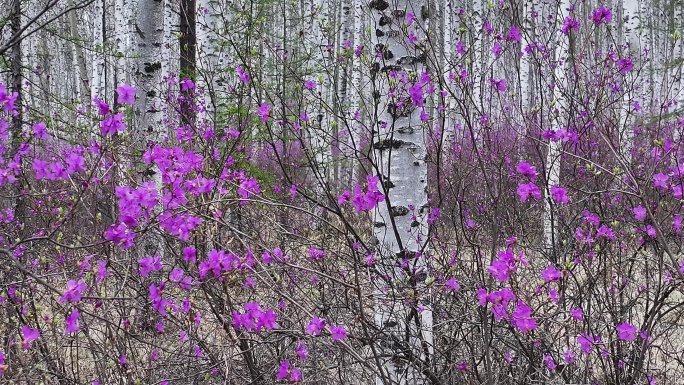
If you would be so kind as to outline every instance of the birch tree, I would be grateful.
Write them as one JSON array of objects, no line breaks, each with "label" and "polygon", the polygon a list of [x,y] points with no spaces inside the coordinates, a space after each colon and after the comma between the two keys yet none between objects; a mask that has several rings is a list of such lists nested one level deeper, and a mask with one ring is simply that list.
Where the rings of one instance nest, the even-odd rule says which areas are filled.
[{"label": "birch tree", "polygon": [[427,223],[429,208],[427,198],[426,135],[424,115],[428,114],[424,95],[431,76],[424,67],[427,48],[425,44],[430,13],[427,2],[399,2],[390,4],[382,0],[370,3],[375,31],[372,41],[372,92],[378,95],[371,120],[377,133],[373,138],[375,179],[368,177],[368,189],[374,188],[373,184],[379,183],[385,196],[374,218],[375,236],[378,240],[375,321],[382,336],[377,353],[382,363],[376,384],[423,384],[430,375],[433,349],[432,316],[429,300],[429,291],[424,284],[428,274]]}]

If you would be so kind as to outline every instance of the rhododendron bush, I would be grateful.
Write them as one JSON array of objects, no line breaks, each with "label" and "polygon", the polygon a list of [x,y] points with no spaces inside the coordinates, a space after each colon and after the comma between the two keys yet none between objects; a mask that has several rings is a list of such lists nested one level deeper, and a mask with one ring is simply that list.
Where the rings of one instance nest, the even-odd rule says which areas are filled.
[{"label": "rhododendron bush", "polygon": [[[320,73],[299,73],[287,52],[264,37],[264,69],[256,58],[236,57],[224,80],[229,90],[208,102],[212,87],[201,88],[199,78],[168,73],[161,84],[163,124],[148,130],[136,105],[146,94],[132,82],[122,82],[108,94],[94,95],[60,120],[27,108],[8,84],[0,85],[0,374],[2,383],[261,384],[281,383],[390,384],[521,384],[525,383],[676,384],[684,373],[682,210],[684,167],[682,96],[672,77],[658,84],[646,69],[648,47],[636,49],[614,35],[615,11],[609,5],[547,4],[526,16],[541,25],[535,33],[511,11],[519,6],[501,0],[475,13],[468,7],[453,12],[467,30],[475,31],[476,40],[462,38],[444,49],[426,36],[429,11],[391,7],[382,0],[363,5],[401,38],[401,58],[395,58],[388,44],[371,45],[368,39],[320,47],[322,56],[290,52]],[[419,176],[426,163],[428,202],[395,203],[403,188],[394,175]],[[365,86],[353,90],[357,101],[325,99],[343,71],[354,71]],[[290,71],[280,90],[265,84],[268,60]],[[393,253],[378,231],[386,231],[405,249]],[[408,163],[392,166],[392,152],[412,155]],[[530,64],[532,75],[505,63]],[[400,135],[423,135],[412,143]],[[403,316],[384,318],[386,310]],[[408,217],[408,231],[398,223]]]}]

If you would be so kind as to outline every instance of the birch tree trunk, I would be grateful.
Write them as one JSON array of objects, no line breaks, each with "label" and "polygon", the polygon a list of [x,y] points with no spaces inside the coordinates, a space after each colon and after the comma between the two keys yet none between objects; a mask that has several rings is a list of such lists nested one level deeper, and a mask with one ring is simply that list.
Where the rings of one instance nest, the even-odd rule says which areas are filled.
[{"label": "birch tree trunk", "polygon": [[[114,58],[111,63],[111,68],[109,71],[113,74],[112,83],[115,87],[124,83],[130,84],[132,80],[131,71],[131,61],[130,56],[133,51],[133,35],[135,24],[134,9],[136,5],[133,0],[115,0],[114,11],[115,16],[114,35]],[[111,104],[116,105],[116,103]]]},{"label": "birch tree trunk", "polygon": [[[69,26],[72,39],[78,39],[74,42],[72,42],[72,54],[75,60],[73,67],[75,75],[76,84],[74,85],[77,92],[76,99],[79,100],[83,100],[87,103],[89,103],[91,98],[90,91],[90,82],[86,66],[85,57],[83,50],[82,43],[80,38],[81,34],[78,27],[78,17],[76,9],[69,12]],[[73,6],[73,0],[69,0],[68,4],[69,8]]]},{"label": "birch tree trunk", "polygon": [[[567,0],[561,0],[558,6],[557,16],[556,41],[553,84],[553,101],[550,107],[549,116],[551,116],[551,129],[557,131],[564,127],[567,121],[568,112],[564,93],[568,91],[566,72],[567,59],[570,55],[570,42],[566,43],[566,36],[561,32],[560,27],[568,14],[571,3]],[[560,169],[561,141],[549,138],[547,157],[545,167],[546,184],[545,195],[544,232],[545,247],[553,262],[557,262],[555,246],[556,238],[556,222],[553,210],[553,201],[550,191],[551,187],[559,185],[560,181]],[[572,39],[571,33],[568,39]]]},{"label": "birch tree trunk", "polygon": [[197,14],[196,27],[196,52],[195,57],[198,58],[196,65],[198,70],[197,85],[203,92],[201,97],[205,112],[201,118],[208,118],[215,113],[214,102],[211,95],[214,95],[211,79],[208,69],[211,68],[211,63],[216,62],[216,54],[213,44],[216,40],[213,33],[212,29],[215,24],[215,17],[209,8],[210,6],[206,0],[201,0],[197,2],[197,8],[201,11]]},{"label": "birch tree trunk", "polygon": [[[352,73],[351,82],[352,91],[350,97],[349,113],[353,114],[352,124],[348,128],[348,143],[350,148],[362,150],[362,140],[365,132],[370,132],[367,126],[368,117],[372,116],[370,103],[366,103],[366,96],[373,97],[366,92],[362,92],[370,85],[370,80],[367,69],[363,56],[355,54],[352,58],[351,69]],[[360,47],[365,45],[367,40],[365,35],[368,21],[366,9],[367,4],[361,0],[352,0],[352,16],[353,20],[352,47],[355,51]],[[351,167],[347,167],[346,179],[350,185],[359,180],[362,173],[360,170],[363,166],[360,161]]]},{"label": "birch tree trunk", "polygon": [[[22,139],[20,136],[22,129],[23,104],[22,75],[22,46],[21,41],[17,41],[12,48],[11,53],[11,91],[17,93],[17,97],[15,102],[17,115],[13,116],[12,125],[13,153]],[[19,32],[21,28],[22,17],[21,12],[21,0],[13,0],[12,4],[11,21],[11,35],[16,36]]]},{"label": "birch tree trunk", "polygon": [[[622,7],[622,18],[618,19],[621,25],[621,29],[617,32],[620,36],[624,36],[623,43],[624,51],[626,56],[632,57],[636,65],[640,65],[643,52],[642,41],[642,31],[639,2],[635,0],[624,0]],[[631,162],[631,152],[633,147],[634,131],[634,127],[632,126],[634,113],[634,103],[645,103],[641,98],[643,92],[636,90],[630,90],[624,94],[623,107],[620,111],[620,115],[619,128],[622,132],[622,136],[619,141],[622,153],[628,163]]]},{"label": "birch tree trunk", "polygon": [[[416,36],[419,41],[424,41],[429,12],[427,4],[420,1],[397,1],[390,4],[380,0],[371,3],[372,17],[376,30],[372,35],[372,45],[376,53],[374,67],[374,89],[379,92],[374,115],[378,134],[373,139],[375,162],[386,197],[376,212],[374,221],[375,235],[380,242],[378,250],[380,279],[376,281],[376,297],[375,322],[381,333],[378,349],[382,363],[382,372],[376,379],[376,384],[424,384],[429,376],[433,350],[432,329],[432,315],[429,303],[429,293],[424,284],[427,274],[427,217],[428,213],[425,127],[421,122],[421,108],[413,108],[409,100],[390,99],[388,94],[395,80],[390,78],[391,71],[405,71],[417,85],[423,86],[424,59],[425,51],[407,37]],[[409,14],[414,15],[413,24],[407,25],[410,18]]]},{"label": "birch tree trunk", "polygon": [[137,55],[134,68],[136,79],[136,87],[137,91],[135,109],[137,121],[137,135],[141,150],[145,147],[145,140],[155,139],[159,140],[159,131],[161,127],[161,100],[159,96],[162,91],[162,64],[160,60],[162,56],[162,46],[164,27],[164,13],[163,2],[155,0],[138,0],[135,24],[135,28],[137,40]]},{"label": "birch tree trunk", "polygon": [[92,46],[91,60],[90,97],[98,96],[101,100],[106,101],[106,72],[105,49],[106,28],[105,19],[106,5],[105,7],[106,0],[95,0],[93,7],[91,9],[90,17],[93,25],[92,36],[93,43]]}]

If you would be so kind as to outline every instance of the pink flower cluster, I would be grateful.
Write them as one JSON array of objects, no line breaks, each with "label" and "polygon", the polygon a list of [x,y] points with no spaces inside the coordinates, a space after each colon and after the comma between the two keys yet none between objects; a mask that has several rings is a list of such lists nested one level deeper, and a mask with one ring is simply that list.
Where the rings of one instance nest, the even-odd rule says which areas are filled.
[{"label": "pink flower cluster", "polygon": [[523,333],[536,329],[537,327],[536,321],[531,317],[531,308],[519,299],[512,313],[509,313],[509,304],[517,299],[516,296],[510,288],[504,288],[499,291],[488,293],[486,289],[481,288],[477,290],[478,298],[478,302],[480,306],[487,306],[488,302],[492,304],[491,310],[494,316],[497,321],[504,319],[509,320],[511,325]]},{"label": "pink flower cluster", "polygon": [[238,312],[236,309],[233,313],[233,325],[236,330],[242,328],[250,332],[254,332],[259,333],[262,329],[271,330],[278,327],[277,321],[278,315],[271,309],[263,310],[257,302],[244,303],[244,313]]},{"label": "pink flower cluster", "polygon": [[516,169],[517,173],[524,177],[528,179],[527,183],[518,183],[517,193],[519,196],[521,202],[525,202],[530,195],[535,199],[541,199],[541,194],[538,188],[535,183],[537,175],[536,169],[527,162],[522,161],[518,164]]}]

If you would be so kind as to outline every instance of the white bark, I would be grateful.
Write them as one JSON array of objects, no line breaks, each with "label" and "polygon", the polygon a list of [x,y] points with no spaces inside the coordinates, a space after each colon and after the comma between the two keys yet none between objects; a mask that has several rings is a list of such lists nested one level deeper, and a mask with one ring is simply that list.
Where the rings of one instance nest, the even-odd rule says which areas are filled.
[{"label": "white bark", "polygon": [[483,30],[485,9],[482,5],[480,0],[472,0],[472,25],[469,29],[470,42],[473,52],[471,59],[471,63],[468,69],[468,76],[469,82],[472,82],[472,100],[475,106],[471,105],[471,120],[476,121],[479,117],[477,111],[482,107],[482,76],[487,57],[491,55],[486,46],[487,36]]},{"label": "white bark", "polygon": [[[569,53],[569,43],[566,36],[559,29],[568,13],[570,5],[570,1],[566,0],[562,0],[559,5],[558,16],[558,22],[556,32],[556,39],[553,98],[554,102],[552,103],[550,112],[552,129],[556,131],[563,127],[567,119],[566,103],[564,99],[563,92],[567,89],[566,68],[566,64]],[[561,141],[550,140],[545,167],[545,172],[547,183],[545,190],[544,238],[547,251],[554,253],[554,244],[557,240],[555,233],[556,222],[553,210],[554,205],[550,192],[550,188],[560,184],[560,167]]]},{"label": "white bark", "polygon": [[672,88],[671,91],[671,99],[678,102],[678,108],[683,108],[684,100],[684,93],[682,88],[683,82],[682,77],[684,73],[684,6],[681,2],[672,2],[672,10],[668,11],[669,17],[669,24],[667,34],[670,39],[671,49],[667,49],[670,54],[669,67]]},{"label": "white bark", "polygon": [[[118,85],[126,83],[131,84],[132,80],[131,71],[130,54],[133,50],[133,34],[135,30],[135,19],[133,14],[133,10],[135,6],[135,0],[115,0],[114,12],[115,16],[114,33],[114,38],[113,45],[116,51],[114,54],[115,58],[111,60],[111,66],[110,73],[115,74],[112,83],[115,89]],[[109,87],[105,87],[108,92],[113,91]]]},{"label": "white bark", "polygon": [[[420,118],[421,108],[416,108],[407,117],[393,116],[388,112],[387,93],[389,89],[387,71],[379,70],[375,76],[375,84],[381,96],[377,110],[377,124],[378,136],[374,136],[375,161],[381,174],[381,180],[391,181],[386,202],[381,202],[375,216],[375,235],[379,242],[379,272],[383,277],[377,280],[375,322],[384,335],[378,347],[381,357],[384,375],[376,377],[376,384],[422,384],[427,382],[421,366],[432,360],[433,345],[432,330],[432,315],[424,282],[427,276],[426,257],[415,253],[426,252],[428,203],[427,190],[426,142]],[[385,46],[394,56],[374,59],[380,66],[401,64],[402,70],[408,73],[415,72],[420,80],[420,75],[425,69],[423,63],[407,58],[420,56],[422,51],[411,44],[403,33],[387,33],[391,30],[400,32],[406,17],[393,17],[392,10],[402,10],[416,14],[410,30],[422,40],[425,36],[426,19],[421,16],[421,5],[428,5],[419,1],[396,1],[384,10],[372,10],[372,17],[375,27],[386,33],[381,38],[372,32],[371,48]],[[381,27],[378,22],[383,15],[392,19],[391,23]],[[396,267],[397,263],[406,265],[405,269]],[[381,125],[382,121],[387,122],[386,128]]]},{"label": "white bark", "polygon": [[149,140],[158,142],[161,138],[162,121],[161,108],[162,100],[160,96],[165,88],[162,79],[162,73],[163,69],[161,60],[164,56],[162,47],[164,27],[164,11],[162,2],[155,0],[138,0],[135,23],[136,39],[135,78],[135,85],[137,90],[135,108],[137,128],[136,132],[139,149],[144,151]]},{"label": "white bark", "polygon": [[[199,98],[206,108],[206,113],[198,115],[198,120],[204,120],[213,121],[214,119],[220,94],[224,94],[226,90],[226,79],[218,77],[218,73],[222,68],[221,49],[219,46],[219,40],[216,32],[221,24],[216,2],[209,0],[197,0],[197,7],[198,11],[196,17],[196,48],[197,86],[203,92]],[[230,14],[224,14],[225,18],[229,19]]]},{"label": "white bark", "polygon": [[[365,131],[367,131],[368,119],[371,115],[369,105],[365,101],[364,96],[372,98],[368,93],[363,91],[370,88],[370,80],[368,76],[367,71],[361,57],[354,55],[352,59],[352,90],[350,98],[350,105],[349,112],[355,115],[358,111],[357,119],[353,120],[348,133],[349,137],[349,143],[350,148],[358,148]],[[353,27],[353,34],[352,49],[356,50],[358,46],[366,46],[365,34],[367,22],[365,6],[368,4],[362,0],[352,0],[352,9]],[[347,168],[347,180],[350,185],[355,181],[360,180],[359,175],[359,165]]]},{"label": "white bark", "polygon": [[[73,68],[76,82],[74,86],[77,93],[75,98],[78,100],[82,100],[86,103],[89,103],[91,98],[90,94],[89,81],[85,60],[85,55],[82,46],[83,42],[78,39],[78,41],[72,43],[72,54],[75,59],[73,64]],[[81,32],[78,27],[78,18],[77,11],[74,10],[69,13],[69,25],[72,38],[76,38],[81,36]],[[69,0],[68,5],[69,7],[73,6],[73,0]]]},{"label": "white bark", "polygon": [[173,8],[174,0],[163,0],[163,31],[161,51],[161,71],[160,76],[162,80],[170,75],[171,72],[179,76],[179,65],[178,54],[179,50],[178,43],[178,39],[174,34],[174,30],[176,30],[180,22],[177,14]]},{"label": "white bark", "polygon": [[93,28],[92,32],[93,42],[91,58],[91,73],[92,71],[90,86],[91,84],[90,95],[93,97],[97,96],[102,100],[106,100],[105,89],[106,84],[105,71],[105,56],[104,52],[105,48],[104,23],[105,0],[96,0],[91,10],[91,17]]},{"label": "white bark", "polygon": [[[621,30],[618,30],[618,35],[624,36],[623,43],[623,48],[624,56],[631,56],[635,69],[642,65],[640,58],[643,56],[641,19],[639,9],[639,2],[636,0],[624,0],[622,7],[622,15]],[[644,95],[642,90],[630,90],[625,91],[623,101],[623,105],[619,112],[619,129],[623,132],[622,137],[619,143],[621,152],[627,162],[631,161],[631,151],[633,147],[634,127],[634,102],[638,102],[645,105],[645,101],[640,97]]]},{"label": "white bark", "polygon": [[[445,89],[452,88],[451,81],[452,76],[458,77],[457,71],[455,66],[456,56],[455,46],[460,39],[457,32],[459,25],[456,23],[457,19],[456,15],[457,9],[454,5],[454,0],[443,0],[442,5],[442,47],[442,53],[443,61],[438,73],[442,75]],[[456,102],[454,98],[448,96],[444,98],[445,102],[444,119],[444,127],[442,127],[442,144],[450,143],[454,133],[454,126],[456,122],[453,111],[456,111]]]}]

